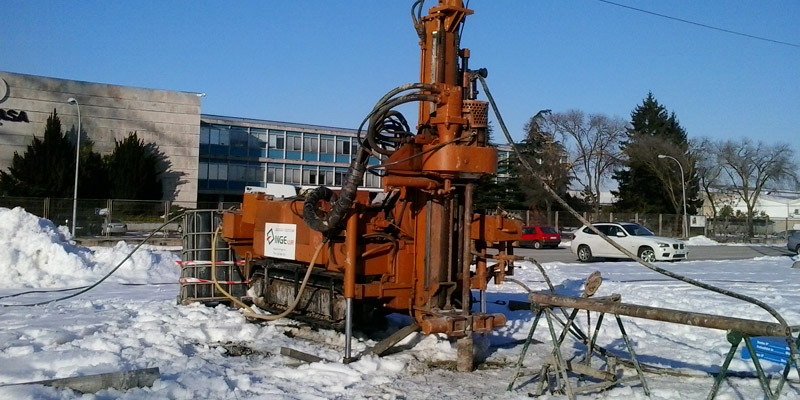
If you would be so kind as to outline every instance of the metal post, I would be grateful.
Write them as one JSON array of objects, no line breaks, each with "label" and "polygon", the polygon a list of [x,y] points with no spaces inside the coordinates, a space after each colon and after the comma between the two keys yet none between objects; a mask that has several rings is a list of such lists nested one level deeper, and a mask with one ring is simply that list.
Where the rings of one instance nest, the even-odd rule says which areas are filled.
[{"label": "metal post", "polygon": [[345,353],[344,358],[345,362],[349,362],[351,358],[352,326],[352,301],[355,296],[355,281],[357,257],[357,239],[359,235],[358,228],[358,212],[353,212],[348,216],[345,240],[346,257],[345,260],[344,285],[344,294],[346,307],[345,332]]},{"label": "metal post", "polygon": [[72,220],[72,235],[74,239],[76,236],[76,214],[77,206],[78,184],[79,161],[80,155],[81,124],[81,117],[79,104],[75,98],[69,98],[68,103],[75,105],[77,110],[78,116],[77,141],[76,146],[76,159],[75,168],[74,191],[73,201]]},{"label": "metal post", "polygon": [[681,163],[674,157],[667,155],[661,154],[657,156],[660,159],[668,158],[673,160],[678,164],[681,175],[682,190],[683,208],[683,237],[688,240],[688,223],[686,193],[684,172]]},{"label": "metal post", "polygon": [[[516,369],[511,381],[507,387],[506,391],[511,391],[517,378],[519,377],[524,359],[532,340],[534,333],[539,321],[541,316],[544,311],[542,309],[536,308],[536,306],[532,304],[531,307],[531,311],[536,313],[536,315],[530,329],[526,340],[519,358],[516,365]],[[540,375],[540,379],[543,379],[544,374]]]},{"label": "metal post", "polygon": [[[473,247],[470,233],[473,215],[473,197],[474,185],[470,183],[465,186],[464,193],[464,222],[463,226],[464,234],[462,262],[461,268],[462,278],[462,315],[466,317],[471,314],[471,288],[470,269],[472,257],[472,251]],[[465,328],[465,337],[458,339],[457,344],[457,370],[460,372],[471,372],[474,368],[474,343],[472,335],[472,319],[467,317],[467,324]],[[485,297],[485,293],[481,293],[482,302]]]},{"label": "metal post", "polygon": [[346,313],[345,328],[345,342],[344,361],[347,362],[351,359],[351,353],[352,331],[352,298],[346,298],[345,301],[346,308],[345,313]]},{"label": "metal post", "polygon": [[621,319],[619,315],[615,315],[621,335],[626,346],[632,362],[637,372],[640,381],[643,387],[645,393],[649,398],[650,394],[650,391],[640,365],[636,357],[635,352],[631,344],[627,334],[622,323]]},{"label": "metal post", "polygon": [[556,230],[560,233],[561,231],[559,217],[559,211],[555,211],[554,214],[554,226]]}]

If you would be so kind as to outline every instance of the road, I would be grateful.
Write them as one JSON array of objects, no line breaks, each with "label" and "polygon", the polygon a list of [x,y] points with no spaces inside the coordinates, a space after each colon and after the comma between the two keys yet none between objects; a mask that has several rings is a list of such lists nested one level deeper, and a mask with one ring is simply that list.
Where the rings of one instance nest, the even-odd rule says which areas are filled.
[{"label": "road", "polygon": [[[786,246],[770,245],[724,245],[720,246],[690,246],[689,260],[725,260],[748,259],[763,256],[790,256],[796,254],[787,250]],[[578,262],[576,256],[571,252],[569,247],[562,247],[555,249],[539,249],[539,250],[527,248],[515,249],[515,254],[528,257],[532,257],[541,262]]]}]

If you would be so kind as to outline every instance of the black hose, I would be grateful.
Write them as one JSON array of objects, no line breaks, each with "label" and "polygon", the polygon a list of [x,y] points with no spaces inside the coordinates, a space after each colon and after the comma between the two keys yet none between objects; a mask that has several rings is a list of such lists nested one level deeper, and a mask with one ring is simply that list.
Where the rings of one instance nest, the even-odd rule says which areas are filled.
[{"label": "black hose", "polygon": [[[127,260],[131,258],[136,251],[166,226],[171,223],[183,217],[183,213],[165,222],[153,231],[141,242],[121,261],[110,271],[100,279],[91,285],[82,287],[80,291],[67,296],[45,301],[35,303],[23,304],[0,304],[0,307],[30,307],[44,305],[76,297],[93,289],[103,282],[117,271]],[[67,290],[78,289],[78,288],[67,289]]]},{"label": "black hose", "polygon": [[[333,192],[325,186],[320,186],[315,189],[309,194],[304,203],[303,210],[303,218],[306,224],[312,229],[327,235],[333,233],[352,205],[366,170],[366,162],[359,162],[359,156],[352,161],[338,198],[332,205],[331,211],[323,218],[317,215],[318,202],[321,200],[328,201],[332,198]],[[359,154],[367,152],[359,151]]]},{"label": "black hose", "polygon": [[[392,110],[395,106],[416,101],[436,101],[436,96],[432,94],[414,93],[392,98],[393,96],[409,89],[433,89],[429,85],[419,84],[411,84],[397,87],[382,97],[359,128],[359,150],[350,165],[338,198],[332,205],[332,210],[324,217],[317,215],[319,201],[330,201],[333,195],[331,190],[323,186],[317,187],[306,198],[303,208],[303,220],[310,228],[328,236],[337,232],[338,226],[354,202],[358,188],[362,183],[367,167],[368,160],[374,151],[380,155],[390,155],[395,151],[396,139],[402,142],[408,133],[407,123],[400,113]],[[365,142],[360,140],[360,132],[363,125],[368,119],[369,123]]]}]

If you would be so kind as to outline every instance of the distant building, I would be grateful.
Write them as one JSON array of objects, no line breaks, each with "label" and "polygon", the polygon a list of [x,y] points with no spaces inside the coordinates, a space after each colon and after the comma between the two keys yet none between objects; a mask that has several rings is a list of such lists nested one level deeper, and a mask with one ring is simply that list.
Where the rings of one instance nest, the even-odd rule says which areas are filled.
[{"label": "distant building", "polygon": [[[754,212],[757,215],[765,215],[773,219],[800,219],[800,192],[781,191],[783,192],[767,191],[759,196],[755,203]],[[718,213],[726,206],[730,206],[734,213],[739,212],[743,214],[747,212],[746,204],[742,201],[738,195],[720,190],[713,196],[714,204]],[[705,195],[702,211],[703,215],[710,217],[714,217],[711,200]]]}]

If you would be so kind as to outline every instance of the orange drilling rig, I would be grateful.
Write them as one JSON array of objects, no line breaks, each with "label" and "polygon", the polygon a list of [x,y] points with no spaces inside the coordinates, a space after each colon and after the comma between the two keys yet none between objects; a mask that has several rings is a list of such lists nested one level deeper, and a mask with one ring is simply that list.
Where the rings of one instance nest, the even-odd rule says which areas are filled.
[{"label": "orange drilling rig", "polygon": [[[411,12],[421,49],[419,82],[396,87],[379,100],[359,128],[359,145],[340,191],[321,186],[303,195],[279,198],[263,193],[245,193],[241,209],[224,211],[219,233],[231,250],[246,290],[239,296],[270,312],[287,314],[292,318],[313,320],[344,328],[346,336],[345,360],[350,358],[350,340],[354,324],[364,323],[366,315],[394,312],[409,315],[424,334],[440,333],[459,340],[459,359],[464,351],[469,370],[472,360],[471,333],[486,333],[505,324],[504,314],[487,314],[484,293],[490,280],[501,283],[505,275],[513,273],[513,245],[521,238],[521,223],[501,215],[487,216],[473,213],[474,186],[480,177],[497,172],[497,151],[487,144],[488,103],[477,99],[476,80],[487,71],[468,69],[470,50],[460,48],[460,33],[466,17],[473,13],[459,0],[441,0],[422,17],[423,0],[416,0]],[[384,192],[371,199],[369,193],[357,190],[367,172],[381,175]],[[419,119],[413,131],[396,107],[411,102],[419,102]],[[481,301],[474,312],[472,290],[479,291]]]}]

